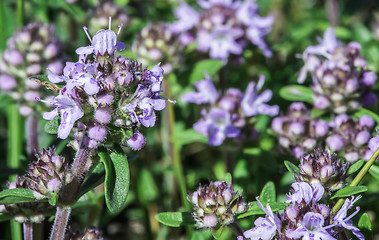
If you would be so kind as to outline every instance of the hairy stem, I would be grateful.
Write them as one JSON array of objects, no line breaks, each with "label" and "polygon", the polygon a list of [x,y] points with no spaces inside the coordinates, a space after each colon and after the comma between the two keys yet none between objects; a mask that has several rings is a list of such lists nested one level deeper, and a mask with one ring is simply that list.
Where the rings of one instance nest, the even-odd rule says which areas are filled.
[{"label": "hairy stem", "polygon": [[77,152],[75,158],[71,167],[71,172],[73,176],[73,179],[71,183],[65,186],[61,194],[60,193],[59,203],[64,207],[57,207],[56,217],[50,239],[53,240],[57,239],[58,240],[63,239],[68,221],[71,211],[70,207],[75,203],[76,199],[85,176],[89,169],[90,165],[88,161],[90,157],[92,149],[88,147],[86,143],[87,141],[86,136],[81,139],[80,147]]},{"label": "hairy stem", "polygon": [[84,136],[81,142],[80,147],[77,152],[75,158],[71,167],[71,172],[73,176],[73,179],[71,183],[64,187],[63,191],[60,196],[60,203],[66,206],[70,206],[74,204],[85,176],[89,169],[90,165],[88,161],[91,154],[92,149],[87,146],[86,141],[88,140]]},{"label": "hairy stem", "polygon": [[327,0],[326,5],[328,18],[330,23],[333,27],[335,27],[339,25],[339,7],[338,0]]},{"label": "hairy stem", "polygon": [[37,153],[39,149],[38,146],[38,120],[36,115],[32,114],[31,115],[27,117],[26,121],[27,127],[26,132],[27,130],[27,143],[29,148],[31,161],[35,160],[35,153]]},{"label": "hairy stem", "polygon": [[59,207],[58,205],[57,209],[54,223],[52,231],[50,238],[50,240],[62,240],[64,239],[66,227],[70,216],[71,210],[71,208],[69,207]]},{"label": "hairy stem", "polygon": [[24,223],[23,224],[24,240],[33,240],[33,223],[28,221]]},{"label": "hairy stem", "polygon": [[[350,184],[349,186],[357,186],[363,178],[370,168],[375,162],[379,155],[379,148],[378,148],[368,161],[365,164],[357,175]],[[344,198],[341,198],[336,204],[333,208],[333,212],[336,213],[342,206],[345,200]]]}]

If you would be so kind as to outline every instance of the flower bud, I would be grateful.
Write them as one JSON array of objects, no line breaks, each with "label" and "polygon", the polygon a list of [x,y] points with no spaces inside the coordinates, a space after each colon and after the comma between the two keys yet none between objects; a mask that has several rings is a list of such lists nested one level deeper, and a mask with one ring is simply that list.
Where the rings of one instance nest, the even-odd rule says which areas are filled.
[{"label": "flower bud", "polygon": [[213,228],[219,225],[227,225],[233,222],[235,214],[241,213],[247,210],[247,205],[243,201],[241,195],[235,192],[231,184],[224,181],[220,181],[216,182],[212,182],[207,186],[200,186],[198,190],[188,196],[188,200],[193,204],[194,208],[192,214],[196,222],[196,226],[199,228]]},{"label": "flower bud", "polygon": [[342,159],[338,159],[336,154],[332,154],[329,152],[324,152],[320,150],[314,150],[313,154],[306,155],[301,158],[299,167],[300,171],[295,177],[297,181],[304,181],[309,183],[313,183],[317,182],[322,184],[326,190],[337,190],[341,188],[346,184],[345,180],[346,176],[346,172],[348,168],[348,164],[343,163]]}]

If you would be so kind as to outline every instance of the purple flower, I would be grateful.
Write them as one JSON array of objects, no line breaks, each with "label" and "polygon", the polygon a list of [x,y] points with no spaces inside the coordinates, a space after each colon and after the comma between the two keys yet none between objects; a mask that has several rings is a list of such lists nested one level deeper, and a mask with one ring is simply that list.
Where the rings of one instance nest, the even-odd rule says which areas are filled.
[{"label": "purple flower", "polygon": [[324,33],[323,39],[320,39],[320,45],[307,47],[304,53],[306,56],[311,55],[320,55],[324,56],[328,58],[330,57],[332,52],[340,45],[335,35],[334,30],[332,27],[328,27]]},{"label": "purple flower", "polygon": [[299,204],[304,201],[307,205],[308,204],[312,202],[318,202],[322,197],[324,193],[324,189],[322,185],[319,183],[315,183],[311,185],[305,182],[296,182],[291,185],[291,186],[294,190],[293,194],[289,195],[287,201],[285,202],[292,202],[292,204]]},{"label": "purple flower", "polygon": [[73,127],[74,123],[78,120],[83,117],[83,112],[79,103],[70,97],[66,95],[61,94],[56,96],[53,101],[53,105],[57,106],[53,111],[43,114],[43,118],[47,120],[51,120],[60,115],[61,117],[61,121],[60,125],[58,129],[58,138],[65,139],[67,138]]},{"label": "purple flower", "polygon": [[159,99],[143,98],[138,104],[138,106],[142,111],[143,114],[139,117],[142,124],[146,127],[151,127],[155,125],[156,119],[156,115],[154,110],[160,111],[161,110],[165,108],[165,102],[163,99]]},{"label": "purple flower", "polygon": [[257,84],[254,82],[249,83],[244,96],[241,102],[241,107],[246,116],[249,117],[254,116],[260,114],[265,114],[270,116],[274,116],[278,114],[279,110],[279,106],[271,106],[266,103],[271,99],[272,95],[272,90],[264,90],[262,94],[257,93],[261,90],[264,83],[265,78],[262,74]]},{"label": "purple flower", "polygon": [[234,29],[228,26],[224,25],[218,25],[213,28],[211,32],[205,31],[200,30],[197,35],[197,39],[198,45],[197,49],[200,51],[205,52],[209,51],[210,57],[216,59],[221,59],[226,63],[230,53],[238,55],[242,53],[242,48],[241,44],[237,43],[236,40],[243,35],[242,29]]},{"label": "purple flower", "polygon": [[309,212],[304,215],[303,220],[300,224],[302,225],[292,232],[286,234],[287,237],[292,238],[301,238],[305,240],[337,240],[329,234],[326,229],[329,227],[324,227],[324,218],[321,214],[312,212]]},{"label": "purple flower", "polygon": [[274,18],[272,15],[266,17],[262,17],[258,15],[258,7],[255,1],[251,0],[247,0],[242,3],[238,9],[237,16],[238,20],[242,22],[247,28],[246,33],[247,38],[255,45],[261,49],[266,57],[271,57],[272,53],[266,44],[263,38],[266,35],[271,31],[271,25],[273,24]]},{"label": "purple flower", "polygon": [[357,196],[354,201],[354,197],[352,197],[351,201],[350,199],[346,199],[342,207],[341,208],[334,217],[333,219],[333,223],[338,226],[342,227],[349,230],[359,239],[365,239],[363,235],[358,228],[352,225],[352,223],[351,218],[357,214],[360,209],[359,207],[356,207],[356,211],[353,213],[348,217],[345,216],[347,216],[347,212],[351,207],[352,209],[353,204],[361,198],[361,196]]},{"label": "purple flower", "polygon": [[142,148],[146,141],[145,138],[140,132],[136,131],[133,136],[129,139],[127,141],[128,146],[132,149],[136,151],[136,150],[140,150]]},{"label": "purple flower", "polygon": [[[103,56],[104,54],[113,55],[115,51],[120,51],[124,49],[125,48],[125,44],[121,42],[117,41],[118,33],[116,36],[116,33],[110,29],[109,30],[105,30],[103,29],[98,31],[93,37],[93,39],[91,39],[87,31],[87,27],[83,27],[83,28],[87,35],[91,43],[91,46],[85,47],[81,47],[76,50],[76,53],[80,55],[88,55],[95,52],[95,56],[99,54]],[[119,32],[120,32],[122,25],[120,25],[119,28]]]},{"label": "purple flower", "polygon": [[206,79],[199,81],[195,83],[195,86],[198,92],[194,92],[188,93],[182,96],[182,101],[185,102],[190,102],[198,104],[210,103],[214,104],[217,100],[219,96],[219,94],[216,89],[210,77],[206,78]]},{"label": "purple flower", "polygon": [[196,122],[193,126],[195,130],[209,138],[209,144],[213,146],[217,146],[222,144],[226,137],[232,138],[238,136],[240,132],[240,130],[234,127],[231,122],[231,118],[230,114],[226,110],[218,108],[212,108],[209,113],[203,112],[203,118]]},{"label": "purple flower", "polygon": [[330,136],[326,139],[327,146],[333,151],[338,151],[342,149],[345,145],[345,144],[343,140],[339,135],[335,134],[334,134]]},{"label": "purple flower", "polygon": [[261,203],[257,197],[257,201],[256,205],[262,209],[266,214],[265,218],[260,217],[254,222],[255,226],[255,227],[249,230],[244,232],[244,237],[253,240],[258,239],[265,240],[269,240],[273,238],[281,229],[281,220],[272,212],[271,208],[268,203],[266,207],[266,209]]},{"label": "purple flower", "polygon": [[190,29],[199,23],[200,17],[199,13],[194,10],[193,8],[183,1],[182,1],[180,6],[175,10],[175,16],[180,19],[178,21],[173,23],[170,27],[171,31],[175,33],[181,33],[186,31]]},{"label": "purple flower", "polygon": [[17,82],[15,78],[9,75],[0,75],[0,89],[2,89],[4,91],[8,91],[13,89],[17,86]]}]

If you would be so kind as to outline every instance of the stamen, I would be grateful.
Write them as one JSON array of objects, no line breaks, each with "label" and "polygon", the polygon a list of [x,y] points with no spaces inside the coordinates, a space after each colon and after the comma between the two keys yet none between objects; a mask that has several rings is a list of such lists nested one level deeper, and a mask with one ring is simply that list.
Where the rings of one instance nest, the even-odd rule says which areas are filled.
[{"label": "stamen", "polygon": [[123,23],[119,24],[118,27],[119,29],[117,33],[117,37],[116,38],[118,37],[123,26]]},{"label": "stamen", "polygon": [[109,30],[111,30],[111,16],[109,16]]},{"label": "stamen", "polygon": [[85,32],[87,36],[87,37],[92,44],[92,40],[88,32],[88,28],[85,26],[84,25],[83,29]]},{"label": "stamen", "polygon": [[163,96],[159,96],[160,98],[165,100],[171,103],[176,104],[176,100],[172,100],[167,98]]},{"label": "stamen", "polygon": [[342,220],[345,222],[349,220],[357,214],[360,210],[360,208],[358,207],[356,207],[356,211],[353,213],[348,217]]}]

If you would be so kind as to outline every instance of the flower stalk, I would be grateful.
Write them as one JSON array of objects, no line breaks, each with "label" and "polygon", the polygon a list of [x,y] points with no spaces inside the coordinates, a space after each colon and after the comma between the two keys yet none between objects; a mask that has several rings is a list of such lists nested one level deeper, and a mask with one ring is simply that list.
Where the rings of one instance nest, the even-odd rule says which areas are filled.
[{"label": "flower stalk", "polygon": [[[375,162],[379,155],[379,147],[365,164],[357,175],[350,184],[349,186],[357,186],[363,178],[370,168]],[[345,200],[344,198],[341,198],[335,205],[333,208],[333,212],[336,213],[342,206]]]},{"label": "flower stalk", "polygon": [[59,207],[58,205],[55,219],[54,224],[50,238],[50,240],[62,240],[64,239],[66,227],[68,222],[71,211],[71,208],[69,207]]},{"label": "flower stalk", "polygon": [[33,223],[28,221],[24,223],[23,224],[24,240],[33,240]]}]

